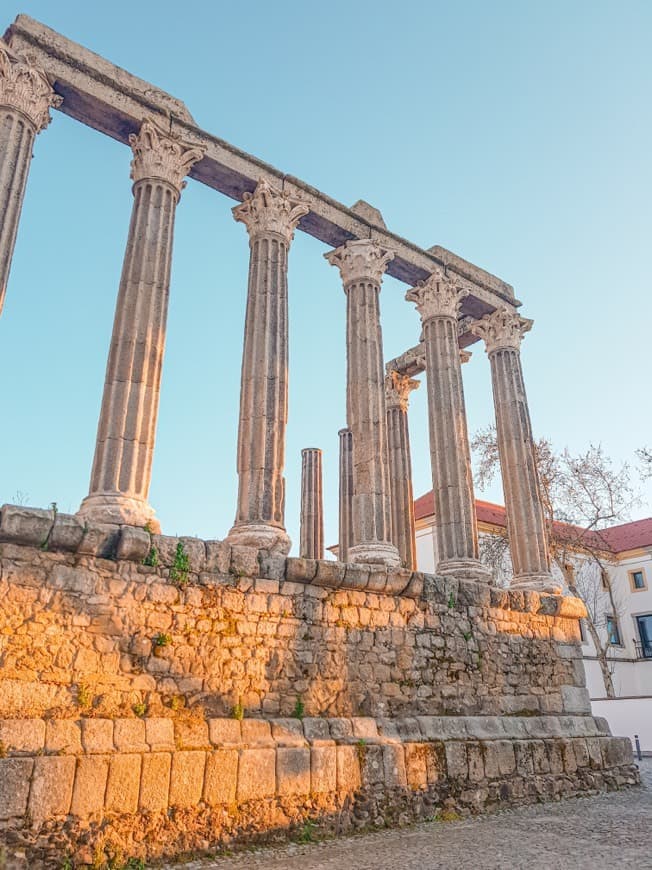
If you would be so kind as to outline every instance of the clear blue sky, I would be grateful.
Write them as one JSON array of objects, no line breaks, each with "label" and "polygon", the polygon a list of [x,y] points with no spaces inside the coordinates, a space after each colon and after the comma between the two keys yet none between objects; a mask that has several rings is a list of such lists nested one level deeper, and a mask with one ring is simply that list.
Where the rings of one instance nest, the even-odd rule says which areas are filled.
[{"label": "clear blue sky", "polygon": [[[630,459],[636,447],[652,442],[649,384],[652,301],[650,273],[652,130],[650,118],[652,3],[626,2],[342,2],[126,2],[22,0],[4,4],[0,29],[23,11],[185,101],[200,126],[349,204],[362,197],[381,210],[390,229],[422,245],[441,244],[510,282],[536,324],[522,346],[525,374],[535,431],[577,451],[598,440],[615,459]],[[87,491],[104,371],[131,203],[128,149],[58,114],[37,141],[0,334],[0,501],[11,501],[18,490],[28,494],[30,503],[74,512]],[[151,499],[166,532],[222,538],[232,524],[236,498],[235,445],[248,252],[246,230],[231,218],[233,202],[191,180],[178,209],[169,326]],[[337,541],[337,431],[345,422],[345,300],[337,273],[323,258],[324,245],[298,233],[290,255],[290,417],[287,448],[287,526],[298,541],[300,449],[319,445],[324,451],[327,542]],[[414,344],[420,334],[417,313],[404,299],[404,286],[388,278],[381,295],[386,358]],[[493,418],[488,361],[479,343],[464,373],[471,433]],[[414,394],[410,418],[416,495],[430,488],[425,387]],[[484,496],[500,501],[498,486]]]}]

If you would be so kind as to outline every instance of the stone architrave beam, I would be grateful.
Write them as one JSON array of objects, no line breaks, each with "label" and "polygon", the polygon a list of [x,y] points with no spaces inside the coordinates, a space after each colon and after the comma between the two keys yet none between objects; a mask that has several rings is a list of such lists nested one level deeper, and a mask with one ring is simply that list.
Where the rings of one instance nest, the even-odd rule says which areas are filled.
[{"label": "stone architrave beam", "polygon": [[511,285],[439,246],[423,249],[386,229],[373,208],[348,208],[299,179],[284,173],[203,130],[196,124],[183,102],[140,79],[28,16],[21,14],[7,30],[6,38],[14,48],[28,51],[53,81],[55,91],[65,99],[60,109],[73,118],[126,144],[131,133],[138,131],[142,117],[153,116],[187,142],[204,150],[206,156],[189,171],[191,177],[235,199],[242,200],[247,192],[252,193],[260,179],[305,202],[310,210],[299,222],[299,228],[334,248],[351,239],[369,239],[395,253],[387,273],[411,286],[428,277],[437,266],[443,266],[466,281],[470,291],[463,303],[463,313],[477,319],[501,305],[518,307]]},{"label": "stone architrave beam", "polygon": [[47,126],[50,120],[50,109],[61,106],[62,98],[55,94],[44,71],[35,66],[22,55],[11,50],[8,45],[0,40],[0,314],[2,311],[32,155],[36,135]]},{"label": "stone architrave beam", "polygon": [[80,507],[79,515],[96,522],[137,525],[160,529],[148,502],[165,344],[175,212],[189,167],[202,157],[202,151],[170,136],[148,118],[130,141],[134,156],[131,165],[134,201],[113,327],[89,493]]}]

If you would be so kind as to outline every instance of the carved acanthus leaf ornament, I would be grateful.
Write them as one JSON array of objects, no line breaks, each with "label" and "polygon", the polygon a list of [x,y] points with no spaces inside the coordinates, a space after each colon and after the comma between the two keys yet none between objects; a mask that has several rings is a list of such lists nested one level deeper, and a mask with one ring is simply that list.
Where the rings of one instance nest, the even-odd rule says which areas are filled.
[{"label": "carved acanthus leaf ornament", "polygon": [[147,118],[142,124],[139,133],[129,135],[129,143],[134,155],[131,165],[131,179],[136,182],[146,179],[161,179],[172,185],[180,194],[186,183],[184,179],[194,164],[204,157],[204,150],[184,142],[163,130],[157,123]]},{"label": "carved acanthus leaf ornament", "polygon": [[323,255],[330,264],[339,268],[345,289],[352,284],[363,283],[371,283],[380,285],[388,264],[395,256],[393,252],[369,240],[351,240],[334,250]]},{"label": "carved acanthus leaf ornament", "polygon": [[515,312],[505,308],[498,308],[493,312],[474,322],[471,326],[471,331],[485,341],[486,351],[488,355],[497,350],[508,349],[519,350],[524,334],[533,328],[533,320],[524,318]]},{"label": "carved acanthus leaf ornament", "polygon": [[460,285],[457,280],[448,276],[444,269],[436,269],[429,277],[408,291],[405,298],[415,304],[424,324],[433,318],[442,317],[451,317],[457,319],[462,299],[469,295],[469,291]]},{"label": "carved acanthus leaf ornament", "polygon": [[55,93],[45,73],[33,64],[24,56],[11,50],[6,44],[0,41],[0,106],[7,106],[22,113],[33,125],[37,133],[46,128],[51,119],[49,109],[59,107],[62,103],[62,98]]},{"label": "carved acanthus leaf ornament", "polygon": [[232,209],[234,219],[245,224],[251,239],[273,233],[282,236],[289,246],[301,217],[309,212],[309,207],[305,202],[271,186],[265,179],[260,179],[253,193],[244,193],[243,202]]},{"label": "carved acanthus leaf ornament", "polygon": [[394,370],[389,372],[385,379],[386,401],[387,408],[396,407],[400,408],[403,412],[407,412],[409,404],[409,396],[411,392],[421,386],[419,381],[402,374]]}]

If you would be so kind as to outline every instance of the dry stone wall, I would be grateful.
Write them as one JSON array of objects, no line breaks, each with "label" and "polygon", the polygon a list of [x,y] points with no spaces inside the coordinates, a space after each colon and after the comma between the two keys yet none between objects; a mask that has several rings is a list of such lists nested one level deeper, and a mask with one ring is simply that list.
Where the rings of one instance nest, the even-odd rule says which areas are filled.
[{"label": "dry stone wall", "polygon": [[520,715],[589,712],[578,638],[579,601],[529,592],[514,592],[407,571],[370,570],[366,566],[280,557],[218,542],[162,537],[132,527],[82,526],[75,517],[4,507],[1,527],[0,685],[3,715],[74,715],[86,705],[101,715],[117,715],[144,703],[153,714],[165,715],[170,706],[200,704],[212,715],[228,715],[240,703],[249,715],[288,716],[299,702],[308,715]]},{"label": "dry stone wall", "polygon": [[531,592],[516,592],[406,571],[284,557],[219,542],[164,537],[140,528],[92,525],[61,513],[3,506],[0,516],[0,836],[11,866],[118,866],[130,857],[150,858],[316,831],[327,834],[454,813],[478,812],[503,805],[616,788],[638,781],[628,741],[610,736],[605,721],[591,718],[579,648],[578,618],[585,612],[579,601]]}]

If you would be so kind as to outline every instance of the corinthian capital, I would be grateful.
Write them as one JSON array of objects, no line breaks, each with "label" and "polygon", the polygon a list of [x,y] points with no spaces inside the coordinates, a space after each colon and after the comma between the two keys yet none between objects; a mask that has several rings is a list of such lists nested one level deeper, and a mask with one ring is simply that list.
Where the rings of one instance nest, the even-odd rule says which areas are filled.
[{"label": "corinthian capital", "polygon": [[499,308],[470,325],[471,331],[485,341],[487,354],[491,354],[494,351],[504,349],[519,350],[523,335],[532,328],[533,320],[524,318],[515,312],[505,308]]},{"label": "corinthian capital", "polygon": [[0,40],[0,106],[5,106],[17,110],[27,117],[38,133],[48,125],[51,119],[49,109],[60,107],[63,98],[55,94],[45,72],[32,64],[24,56],[13,51]]},{"label": "corinthian capital", "polygon": [[462,299],[470,294],[468,290],[460,286],[458,282],[446,275],[444,269],[436,269],[426,280],[421,282],[406,293],[406,300],[414,302],[424,324],[432,318],[441,317],[451,317],[457,319]]},{"label": "corinthian capital", "polygon": [[147,119],[142,123],[139,133],[129,135],[129,142],[134,155],[131,165],[131,178],[136,182],[146,179],[161,179],[172,185],[180,194],[186,183],[184,179],[194,164],[204,156],[203,149],[192,146],[163,130],[152,119]]},{"label": "corinthian capital", "polygon": [[297,225],[302,216],[309,212],[309,207],[302,200],[292,197],[278,189],[271,186],[267,181],[260,179],[253,193],[248,192],[244,194],[243,202],[232,209],[234,220],[244,223],[252,239],[257,236],[272,233],[282,236],[289,245]]},{"label": "corinthian capital", "polygon": [[388,407],[399,407],[402,411],[407,412],[409,403],[409,396],[412,391],[420,386],[420,382],[417,380],[393,370],[388,373],[385,379],[386,403]]},{"label": "corinthian capital", "polygon": [[395,257],[394,253],[369,240],[351,240],[334,250],[323,254],[330,264],[339,268],[345,290],[350,284],[364,282],[380,284],[388,263]]}]

